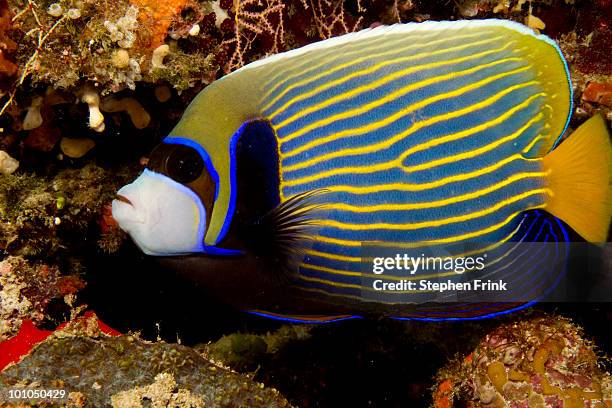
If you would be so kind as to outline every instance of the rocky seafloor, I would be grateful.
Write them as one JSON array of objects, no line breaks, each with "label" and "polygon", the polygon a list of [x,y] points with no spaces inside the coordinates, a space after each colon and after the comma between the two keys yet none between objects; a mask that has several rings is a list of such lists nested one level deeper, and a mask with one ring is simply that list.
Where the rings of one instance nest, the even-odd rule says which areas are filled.
[{"label": "rocky seafloor", "polygon": [[[544,304],[520,313],[482,321],[435,323],[364,319],[323,326],[288,325],[245,314],[216,303],[141,254],[115,225],[108,208],[116,190],[140,172],[149,152],[176,123],[190,100],[207,84],[249,62],[272,54],[373,25],[401,22],[471,18],[503,18],[525,23],[555,39],[568,60],[574,87],[575,108],[570,126],[574,128],[598,112],[612,123],[612,4],[609,0],[577,1],[471,0],[446,1],[216,0],[0,0],[0,341],[6,353],[0,356],[0,406],[32,406],[26,401],[7,400],[9,388],[56,388],[70,391],[60,404],[71,406],[161,407],[236,406],[437,406],[442,407],[611,406],[610,366],[612,307],[608,304]],[[102,331],[102,322],[114,329]],[[33,405],[54,405],[51,400]]]}]

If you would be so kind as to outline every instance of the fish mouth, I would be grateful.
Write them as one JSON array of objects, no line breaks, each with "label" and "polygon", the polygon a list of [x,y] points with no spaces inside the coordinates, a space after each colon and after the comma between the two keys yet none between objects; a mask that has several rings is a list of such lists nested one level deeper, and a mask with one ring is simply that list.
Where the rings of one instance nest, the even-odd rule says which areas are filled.
[{"label": "fish mouth", "polygon": [[116,194],[115,200],[119,201],[132,206],[133,207],[134,207],[133,203],[126,197],[120,194]]}]

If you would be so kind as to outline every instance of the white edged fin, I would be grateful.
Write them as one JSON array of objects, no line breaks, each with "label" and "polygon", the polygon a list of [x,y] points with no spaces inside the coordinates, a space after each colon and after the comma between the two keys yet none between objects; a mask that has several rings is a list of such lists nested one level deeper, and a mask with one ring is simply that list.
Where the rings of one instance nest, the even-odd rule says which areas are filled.
[{"label": "white edged fin", "polygon": [[326,49],[352,42],[394,34],[438,31],[451,30],[459,30],[463,28],[488,27],[504,27],[526,35],[530,35],[546,42],[558,48],[555,42],[547,36],[535,33],[533,30],[526,26],[513,21],[497,19],[486,19],[482,20],[433,21],[398,24],[387,26],[380,26],[346,34],[310,44],[300,48],[273,55],[248,64],[229,75],[281,61],[301,56],[312,51]]}]

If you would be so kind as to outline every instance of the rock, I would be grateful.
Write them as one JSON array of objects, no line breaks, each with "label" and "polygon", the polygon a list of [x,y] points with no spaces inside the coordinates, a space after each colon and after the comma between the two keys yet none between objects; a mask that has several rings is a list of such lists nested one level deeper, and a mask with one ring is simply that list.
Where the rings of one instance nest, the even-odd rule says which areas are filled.
[{"label": "rock", "polygon": [[0,395],[6,395],[6,390],[17,386],[27,388],[58,388],[57,384],[72,393],[78,392],[85,407],[116,407],[165,406],[164,401],[174,407],[233,407],[237,406],[260,407],[291,407],[286,399],[276,391],[252,380],[249,376],[233,372],[206,359],[192,349],[182,345],[161,343],[150,343],[131,336],[108,337],[104,335],[93,338],[78,333],[66,333],[62,332],[49,337],[18,363],[7,367],[0,374]]}]

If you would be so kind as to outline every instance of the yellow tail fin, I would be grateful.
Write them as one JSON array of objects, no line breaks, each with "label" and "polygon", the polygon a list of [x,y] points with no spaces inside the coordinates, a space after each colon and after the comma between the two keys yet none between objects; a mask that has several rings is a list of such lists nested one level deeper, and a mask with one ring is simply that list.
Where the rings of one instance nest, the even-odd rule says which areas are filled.
[{"label": "yellow tail fin", "polygon": [[612,148],[606,124],[602,116],[596,115],[583,124],[579,128],[554,150],[544,157],[543,161],[544,169],[550,172],[548,182],[553,194],[546,203],[546,210],[564,221],[587,241],[600,243],[606,241],[612,213],[612,188],[611,184],[612,162]]}]

